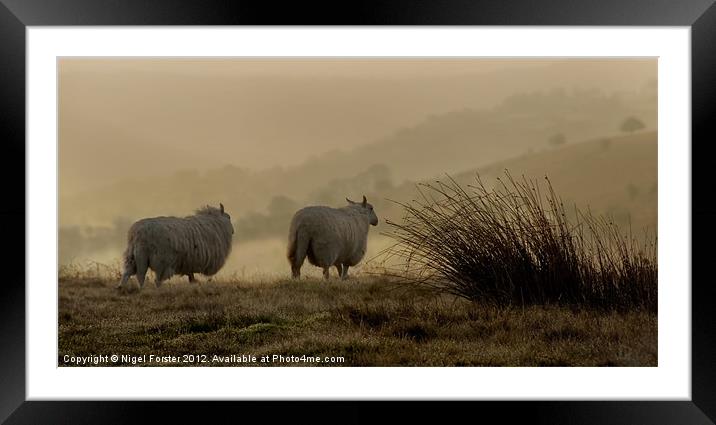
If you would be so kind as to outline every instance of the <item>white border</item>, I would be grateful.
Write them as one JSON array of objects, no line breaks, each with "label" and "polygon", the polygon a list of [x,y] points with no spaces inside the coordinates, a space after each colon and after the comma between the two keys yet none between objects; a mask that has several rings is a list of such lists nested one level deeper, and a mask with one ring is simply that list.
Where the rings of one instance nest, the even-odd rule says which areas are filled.
[{"label": "white border", "polygon": [[[28,26],[27,127],[27,400],[62,399],[405,399],[691,399],[690,252],[690,34],[689,27],[608,28],[566,27],[337,28],[125,27],[60,28]],[[658,367],[650,368],[257,368],[103,368],[57,368],[57,350],[57,229],[56,58],[60,56],[367,56],[596,57],[659,57],[659,146],[658,150],[659,198],[659,280]]]}]

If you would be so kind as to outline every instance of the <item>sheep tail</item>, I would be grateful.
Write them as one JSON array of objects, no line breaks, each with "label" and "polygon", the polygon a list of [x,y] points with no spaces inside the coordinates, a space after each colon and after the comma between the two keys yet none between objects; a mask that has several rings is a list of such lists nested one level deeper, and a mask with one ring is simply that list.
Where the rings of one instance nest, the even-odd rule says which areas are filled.
[{"label": "sheep tail", "polygon": [[309,240],[308,236],[303,232],[296,229],[290,229],[288,246],[287,257],[295,274],[297,270],[301,267],[307,255]]},{"label": "sheep tail", "polygon": [[124,273],[132,274],[136,273],[136,261],[134,253],[134,244],[130,242],[127,247],[124,253],[123,258],[123,269]]}]

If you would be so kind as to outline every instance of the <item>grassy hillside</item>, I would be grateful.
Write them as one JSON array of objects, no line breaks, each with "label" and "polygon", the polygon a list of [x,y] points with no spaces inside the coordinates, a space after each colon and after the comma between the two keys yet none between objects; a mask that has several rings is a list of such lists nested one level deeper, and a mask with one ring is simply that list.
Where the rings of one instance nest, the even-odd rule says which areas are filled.
[{"label": "grassy hillside", "polygon": [[[650,226],[655,229],[657,222],[657,195],[658,191],[657,176],[657,132],[647,132],[638,134],[600,139],[504,161],[476,170],[484,180],[492,180],[502,175],[505,169],[510,170],[513,176],[524,175],[529,178],[543,178],[546,174],[552,182],[556,192],[560,195],[567,206],[575,203],[581,208],[591,208],[594,213],[611,213],[616,220],[624,224],[629,216],[634,227]],[[454,176],[458,182],[469,183],[474,179],[474,172],[465,172]]]},{"label": "grassy hillside", "polygon": [[[636,134],[594,140],[528,154],[463,172],[450,174],[461,185],[474,184],[476,174],[480,176],[488,187],[497,183],[496,178],[503,177],[506,169],[515,177],[524,176],[531,179],[543,179],[546,175],[550,178],[555,190],[562,198],[568,210],[574,203],[582,210],[589,208],[596,214],[611,214],[620,225],[626,225],[630,219],[634,229],[650,226],[654,231],[657,223],[657,132],[645,132]],[[387,198],[403,202],[417,197],[415,183],[405,183],[384,194]],[[390,209],[379,212],[394,219],[400,219],[401,210],[398,206],[385,205]],[[423,182],[447,179],[443,173]]]},{"label": "grassy hillside", "polygon": [[[379,277],[325,282],[306,278],[298,282],[282,280],[247,283],[234,280],[191,285],[184,280],[176,279],[157,289],[149,282],[141,292],[121,292],[113,288],[117,280],[84,275],[59,277],[59,366],[70,366],[64,356],[119,355],[150,355],[161,356],[206,355],[207,363],[138,363],[139,366],[263,366],[657,366],[657,316],[646,312],[619,313],[543,306],[499,309],[445,296],[435,296],[410,288],[398,287]],[[236,355],[302,357],[336,358],[336,362],[292,362],[246,363],[211,361],[214,355],[227,356]],[[98,366],[132,365],[123,361]]]}]

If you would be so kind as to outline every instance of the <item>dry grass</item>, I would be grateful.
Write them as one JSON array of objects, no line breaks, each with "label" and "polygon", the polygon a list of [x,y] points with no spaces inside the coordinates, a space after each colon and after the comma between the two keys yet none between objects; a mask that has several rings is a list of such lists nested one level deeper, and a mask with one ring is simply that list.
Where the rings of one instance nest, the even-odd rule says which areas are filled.
[{"label": "dry grass", "polygon": [[[232,280],[192,285],[180,278],[170,281],[158,289],[149,282],[141,292],[121,292],[115,289],[116,279],[76,271],[61,277],[59,283],[59,366],[64,355],[129,354],[180,355],[187,354],[228,355],[232,354],[271,355],[344,356],[345,362],[333,366],[657,366],[657,316],[648,312],[610,312],[586,309],[580,310],[554,306],[532,306],[524,308],[502,308],[474,303],[451,295],[434,295],[419,288],[405,287],[380,278],[357,277],[348,281],[290,280],[243,283]],[[224,365],[207,362],[207,367]],[[288,366],[314,365],[293,363]]]},{"label": "dry grass", "polygon": [[385,234],[397,242],[386,250],[386,260],[399,259],[399,267],[389,273],[406,281],[475,301],[495,303],[501,305],[546,304],[553,303],[623,310],[644,309],[655,312],[657,308],[657,262],[655,238],[647,234],[641,243],[628,231],[623,231],[608,217],[597,217],[575,208],[571,219],[548,179],[544,188],[534,180],[516,180],[508,172],[496,189],[488,189],[477,175],[474,185],[464,187],[452,179],[419,186],[420,199],[409,203],[400,203],[406,214],[401,222],[388,221],[391,230]]}]

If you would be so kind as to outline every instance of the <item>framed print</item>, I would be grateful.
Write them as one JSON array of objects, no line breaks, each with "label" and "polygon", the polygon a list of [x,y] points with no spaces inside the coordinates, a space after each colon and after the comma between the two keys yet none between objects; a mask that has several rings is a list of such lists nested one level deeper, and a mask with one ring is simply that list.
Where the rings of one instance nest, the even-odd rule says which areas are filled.
[{"label": "framed print", "polygon": [[5,224],[7,265],[25,263],[23,273],[9,272],[3,302],[2,416],[9,423],[131,421],[153,412],[184,419],[243,409],[295,418],[320,410],[328,420],[366,421],[387,405],[386,419],[442,417],[438,412],[475,411],[500,414],[508,421],[536,420],[540,423],[711,423],[716,414],[714,322],[703,246],[713,236],[707,137],[715,92],[713,78],[716,7],[709,1],[657,6],[639,1],[601,5],[513,3],[508,9],[491,3],[387,6],[347,12],[294,6],[267,11],[250,4],[121,5],[78,1],[55,3],[3,1],[0,15],[5,76],[2,80],[3,134],[7,146]]}]

